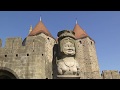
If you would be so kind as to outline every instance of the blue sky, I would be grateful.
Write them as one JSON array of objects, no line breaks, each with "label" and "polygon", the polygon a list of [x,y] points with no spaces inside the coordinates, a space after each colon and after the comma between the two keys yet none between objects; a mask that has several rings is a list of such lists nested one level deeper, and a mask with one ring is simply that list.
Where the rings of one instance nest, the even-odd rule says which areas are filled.
[{"label": "blue sky", "polygon": [[116,70],[120,71],[120,11],[0,11],[0,38],[1,38],[3,42],[3,46],[4,46],[5,40],[6,38],[11,37],[20,37],[23,39],[28,35],[30,26],[31,24],[33,27],[39,22],[40,16],[41,16],[44,24],[52,35],[56,38],[57,36],[57,32],[65,29],[70,30],[72,30],[73,29],[75,25],[76,19],[77,18],[78,23],[87,33],[91,38],[95,40],[96,44],[96,48],[99,66],[100,66],[100,71],[105,70]]}]

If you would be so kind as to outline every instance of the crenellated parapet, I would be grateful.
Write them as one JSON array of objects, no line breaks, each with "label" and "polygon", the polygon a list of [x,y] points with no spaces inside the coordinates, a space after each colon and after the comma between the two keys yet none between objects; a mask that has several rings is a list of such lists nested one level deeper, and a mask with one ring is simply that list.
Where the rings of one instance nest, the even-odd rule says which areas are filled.
[{"label": "crenellated parapet", "polygon": [[10,49],[17,49],[22,46],[22,38],[18,37],[14,38],[8,38],[6,39],[5,48]]},{"label": "crenellated parapet", "polygon": [[120,79],[120,74],[118,70],[106,70],[102,71],[101,77],[103,78],[101,79]]},{"label": "crenellated parapet", "polygon": [[0,54],[4,54],[5,55],[10,54],[14,52],[20,48],[22,47],[22,38],[18,37],[14,38],[7,38],[5,44],[6,45],[2,47],[2,42],[0,42],[1,44],[0,50]]},{"label": "crenellated parapet", "polygon": [[36,36],[30,36],[26,37],[22,42],[22,38],[18,37],[14,38],[7,38],[4,47],[2,47],[2,41],[0,40],[1,47],[0,48],[0,68],[8,68],[14,72],[18,75],[18,77],[23,79],[26,78],[26,79],[33,78],[39,79],[52,78],[52,52],[55,41],[53,38],[46,35],[42,33]]},{"label": "crenellated parapet", "polygon": [[[14,51],[23,51],[23,52],[28,51],[30,52],[33,51],[34,52],[35,51],[39,51],[38,47],[39,48],[43,49],[40,47],[45,44],[45,40],[46,41],[44,37],[40,36],[33,36],[29,37],[26,37],[23,41],[21,37],[11,38],[6,38],[5,46],[2,47],[2,41],[0,38],[0,48],[1,52],[0,53],[2,53],[6,51],[11,51],[11,53],[16,52]],[[21,52],[19,52],[21,53],[23,53]]]},{"label": "crenellated parapet", "polygon": [[[4,47],[3,45],[2,47],[2,41],[0,38],[0,79],[10,78],[27,79],[120,79],[120,75],[119,71],[115,70],[103,70],[100,76],[100,70],[96,51],[95,42],[78,24],[77,21],[75,26],[73,30],[65,30],[59,31],[57,35],[57,39],[54,38],[48,30],[43,23],[40,17],[40,21],[38,22],[34,28],[30,27],[29,33],[23,41],[21,37],[18,37],[6,38]],[[10,75],[13,74],[13,76]]]}]

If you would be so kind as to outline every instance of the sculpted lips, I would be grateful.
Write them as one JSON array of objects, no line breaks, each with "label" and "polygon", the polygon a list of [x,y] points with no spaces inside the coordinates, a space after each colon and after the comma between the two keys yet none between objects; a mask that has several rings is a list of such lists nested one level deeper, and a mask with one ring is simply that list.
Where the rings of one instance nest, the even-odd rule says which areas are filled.
[{"label": "sculpted lips", "polygon": [[68,49],[68,51],[73,51],[73,49]]}]

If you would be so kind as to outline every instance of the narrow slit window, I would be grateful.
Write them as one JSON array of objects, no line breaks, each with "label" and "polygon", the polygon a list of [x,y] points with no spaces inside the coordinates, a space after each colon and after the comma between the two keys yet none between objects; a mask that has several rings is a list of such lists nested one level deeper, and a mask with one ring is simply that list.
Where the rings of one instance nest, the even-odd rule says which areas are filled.
[{"label": "narrow slit window", "polygon": [[92,46],[92,42],[91,40],[91,44]]},{"label": "narrow slit window", "polygon": [[81,40],[80,43],[81,44],[82,44]]}]

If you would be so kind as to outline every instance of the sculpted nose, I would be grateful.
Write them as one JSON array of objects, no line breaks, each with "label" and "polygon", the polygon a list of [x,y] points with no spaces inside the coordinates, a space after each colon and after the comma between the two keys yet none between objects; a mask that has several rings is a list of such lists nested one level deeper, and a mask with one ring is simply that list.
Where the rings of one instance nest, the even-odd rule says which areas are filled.
[{"label": "sculpted nose", "polygon": [[67,46],[70,47],[70,45]]}]

